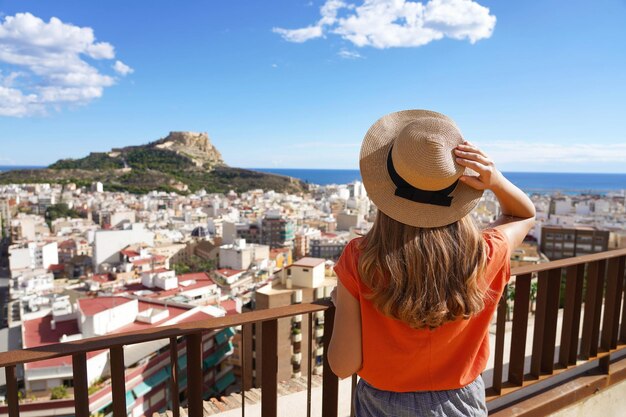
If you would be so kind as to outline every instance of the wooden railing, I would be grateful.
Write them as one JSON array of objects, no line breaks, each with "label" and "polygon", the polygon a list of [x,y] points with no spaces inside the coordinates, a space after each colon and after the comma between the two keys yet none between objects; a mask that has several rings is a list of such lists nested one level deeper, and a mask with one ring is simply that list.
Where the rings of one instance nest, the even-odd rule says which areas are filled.
[{"label": "wooden railing", "polygon": [[[559,383],[559,374],[588,372],[590,365],[606,377],[605,386],[626,378],[626,366],[612,373],[612,359],[626,348],[626,304],[624,280],[626,249],[623,249],[516,268],[511,272],[514,277],[501,300],[497,311],[494,353],[493,382],[486,390],[491,411],[498,412],[532,394],[535,383],[544,390]],[[90,416],[86,359],[87,352],[110,350],[113,417],[127,417],[123,346],[163,339],[170,339],[170,385],[172,393],[178,393],[179,372],[177,361],[177,338],[185,336],[187,346],[188,414],[192,417],[203,416],[202,333],[232,326],[243,326],[240,350],[242,373],[251,375],[252,324],[256,325],[262,332],[261,361],[261,410],[264,417],[277,416],[277,337],[278,319],[304,314],[309,316],[307,416],[311,414],[312,313],[324,311],[324,329],[323,345],[328,346],[334,322],[334,308],[327,300],[309,304],[299,304],[182,324],[0,353],[0,365],[6,371],[8,412],[10,417],[20,416],[16,365],[72,355],[75,416],[86,417]],[[336,417],[338,408],[338,378],[332,373],[324,354],[322,396],[322,416]],[[509,306],[507,293],[514,285],[515,291],[512,308],[513,314],[507,377],[504,378],[506,364],[504,360],[507,310]],[[531,282],[537,277],[537,291],[531,354],[527,357],[526,347],[531,301]],[[565,290],[560,341],[556,338],[562,286]],[[178,396],[173,395],[171,401],[173,416],[179,416]],[[242,416],[246,413],[245,389],[242,394]],[[357,380],[352,377],[353,392]],[[580,396],[572,395],[572,401]],[[563,405],[563,401],[553,403]]]}]

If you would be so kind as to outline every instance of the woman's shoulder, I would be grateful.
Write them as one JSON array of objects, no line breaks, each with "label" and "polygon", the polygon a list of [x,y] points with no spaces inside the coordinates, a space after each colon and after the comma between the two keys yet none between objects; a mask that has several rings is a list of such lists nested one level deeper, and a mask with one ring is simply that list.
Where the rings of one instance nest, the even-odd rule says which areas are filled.
[{"label": "woman's shoulder", "polygon": [[487,256],[488,260],[487,265],[487,274],[489,282],[493,282],[497,276],[501,276],[503,278],[497,281],[508,281],[510,274],[510,252],[509,243],[503,232],[496,228],[489,228],[482,231],[483,238],[485,241],[487,248]]},{"label": "woman's shoulder", "polygon": [[509,251],[509,245],[508,241],[506,237],[502,231],[496,228],[487,228],[482,231],[482,236],[486,243],[489,248],[490,255],[496,252],[503,252],[508,255]]},{"label": "woman's shoulder", "polygon": [[365,239],[365,236],[359,236],[357,237],[352,239],[347,243],[346,248],[350,248],[350,250],[361,250],[362,245]]},{"label": "woman's shoulder", "polygon": [[362,244],[364,237],[359,237],[352,239],[348,242],[344,248],[340,257],[339,262],[347,263],[351,263],[357,260],[361,252]]}]

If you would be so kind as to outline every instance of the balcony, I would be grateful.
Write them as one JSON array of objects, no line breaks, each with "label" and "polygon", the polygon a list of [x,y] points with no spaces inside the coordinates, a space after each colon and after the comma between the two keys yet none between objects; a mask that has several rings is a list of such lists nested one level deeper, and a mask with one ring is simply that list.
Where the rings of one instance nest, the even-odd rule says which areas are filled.
[{"label": "balcony", "polygon": [[[86,359],[90,352],[108,351],[110,362],[110,387],[113,417],[124,417],[133,413],[132,406],[127,409],[128,393],[125,385],[124,346],[160,340],[170,341],[169,354],[166,354],[169,392],[179,393],[179,384],[186,379],[188,387],[185,396],[169,395],[166,400],[168,415],[200,417],[230,410],[241,415],[276,416],[286,397],[284,384],[277,381],[278,320],[301,315],[308,315],[308,326],[301,331],[308,334],[302,350],[302,377],[293,380],[292,385],[301,387],[299,410],[290,409],[289,415],[307,415],[312,409],[325,417],[337,417],[340,405],[343,410],[350,410],[350,393],[341,396],[340,381],[331,371],[325,355],[320,363],[315,362],[314,334],[318,332],[313,319],[320,313],[324,315],[323,346],[328,345],[334,322],[334,309],[327,301],[310,304],[301,304],[157,328],[0,353],[0,366],[5,368],[7,384],[6,405],[0,406],[0,415],[17,416],[43,415],[41,409],[62,409],[79,417],[88,417],[94,410],[89,408],[95,394],[89,392]],[[492,325],[492,364],[484,373],[490,416],[527,415],[547,415],[613,389],[622,390],[626,379],[626,302],[624,280],[626,249],[622,249],[512,269],[513,276],[500,303]],[[238,342],[241,369],[240,380],[241,393],[205,401],[203,389],[203,333],[241,325],[241,336]],[[74,398],[55,401],[20,403],[18,394],[17,367],[21,364],[71,356]],[[177,345],[182,337],[186,346],[186,372],[179,363]],[[253,324],[263,337],[257,341],[260,352],[253,351]],[[342,382],[353,389],[358,377]],[[261,389],[254,388],[251,381],[256,374]],[[253,370],[253,359],[256,355],[256,366]],[[322,377],[315,375],[322,369]]]}]

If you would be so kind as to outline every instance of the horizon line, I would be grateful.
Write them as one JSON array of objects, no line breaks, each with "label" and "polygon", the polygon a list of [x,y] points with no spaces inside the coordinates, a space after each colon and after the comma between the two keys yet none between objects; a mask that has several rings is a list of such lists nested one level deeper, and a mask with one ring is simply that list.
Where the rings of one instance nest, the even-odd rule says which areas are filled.
[{"label": "horizon line", "polygon": [[[357,168],[306,168],[284,167],[256,167],[234,166],[227,165],[230,167],[251,170],[289,170],[312,171],[361,171]],[[588,174],[611,175],[626,175],[626,172],[600,172],[578,171],[532,171],[510,170],[500,170],[504,173],[516,173],[539,174]],[[0,167],[12,167],[16,168],[21,167],[37,168],[39,169],[48,168],[49,165],[14,164],[0,164]]]}]

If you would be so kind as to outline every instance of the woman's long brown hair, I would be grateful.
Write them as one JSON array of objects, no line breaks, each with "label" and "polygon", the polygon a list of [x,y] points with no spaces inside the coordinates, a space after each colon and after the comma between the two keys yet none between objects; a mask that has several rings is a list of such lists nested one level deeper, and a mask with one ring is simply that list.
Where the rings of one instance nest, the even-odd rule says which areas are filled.
[{"label": "woman's long brown hair", "polygon": [[403,224],[378,211],[374,225],[361,242],[361,253],[358,266],[360,277],[371,291],[367,296],[378,310],[385,315],[399,320],[414,328],[436,328],[449,321],[472,316],[484,308],[485,286],[478,282],[483,275],[487,261],[486,244],[472,218],[468,215],[456,222],[446,226],[434,228],[419,228]]}]

